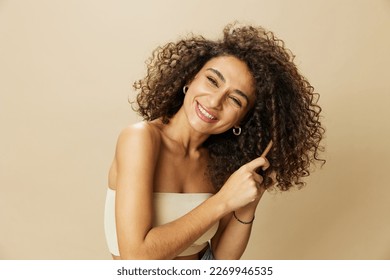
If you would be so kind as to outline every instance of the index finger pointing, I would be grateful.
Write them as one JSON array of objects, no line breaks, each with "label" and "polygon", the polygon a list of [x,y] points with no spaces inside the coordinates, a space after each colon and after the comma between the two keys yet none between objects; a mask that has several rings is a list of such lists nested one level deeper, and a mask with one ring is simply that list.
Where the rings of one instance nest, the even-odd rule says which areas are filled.
[{"label": "index finger pointing", "polygon": [[267,155],[271,148],[273,143],[271,139],[270,141],[265,149],[259,158],[257,158],[246,164],[248,168],[249,168],[254,171],[255,170],[259,167],[263,167],[262,169],[264,170],[268,168],[269,167],[269,163],[267,159],[266,160],[266,155]]},{"label": "index finger pointing", "polygon": [[273,142],[274,141],[270,140],[267,146],[263,152],[260,157],[266,157],[271,148],[273,144]]},{"label": "index finger pointing", "polygon": [[257,168],[262,167],[263,170],[267,169],[269,167],[269,163],[267,159],[266,158],[261,156],[253,160],[246,164],[246,167],[253,171],[255,171]]}]

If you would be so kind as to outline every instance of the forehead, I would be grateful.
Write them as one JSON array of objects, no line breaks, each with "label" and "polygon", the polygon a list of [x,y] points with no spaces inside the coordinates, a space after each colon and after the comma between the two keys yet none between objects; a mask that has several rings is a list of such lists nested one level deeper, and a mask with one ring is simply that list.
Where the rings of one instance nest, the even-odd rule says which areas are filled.
[{"label": "forehead", "polygon": [[207,71],[211,68],[219,71],[224,77],[229,86],[242,91],[249,95],[254,95],[254,81],[253,76],[245,62],[233,56],[221,56],[213,58],[206,63],[203,67],[201,71]]}]

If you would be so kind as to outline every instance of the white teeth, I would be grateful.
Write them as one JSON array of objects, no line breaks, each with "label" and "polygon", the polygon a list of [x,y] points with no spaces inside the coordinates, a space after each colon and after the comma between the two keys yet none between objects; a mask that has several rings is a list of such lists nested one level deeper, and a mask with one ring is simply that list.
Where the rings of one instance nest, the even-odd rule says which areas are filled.
[{"label": "white teeth", "polygon": [[215,117],[210,114],[199,104],[198,103],[198,107],[201,113],[206,117],[212,120],[216,119]]}]

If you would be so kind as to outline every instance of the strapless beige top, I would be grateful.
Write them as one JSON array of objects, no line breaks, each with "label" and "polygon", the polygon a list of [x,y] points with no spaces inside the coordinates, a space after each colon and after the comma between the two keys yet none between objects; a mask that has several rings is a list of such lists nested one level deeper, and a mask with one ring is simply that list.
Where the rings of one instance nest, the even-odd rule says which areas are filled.
[{"label": "strapless beige top", "polygon": [[[154,193],[153,205],[154,205],[154,216],[153,226],[157,226],[165,224],[177,219],[189,212],[211,196],[213,195],[209,193]],[[106,242],[111,253],[116,256],[120,256],[117,239],[115,217],[115,190],[108,188],[107,193],[105,206],[104,223]],[[218,228],[218,223],[216,223],[188,248],[178,256],[186,256],[198,253],[207,246],[208,242],[215,234]]]}]

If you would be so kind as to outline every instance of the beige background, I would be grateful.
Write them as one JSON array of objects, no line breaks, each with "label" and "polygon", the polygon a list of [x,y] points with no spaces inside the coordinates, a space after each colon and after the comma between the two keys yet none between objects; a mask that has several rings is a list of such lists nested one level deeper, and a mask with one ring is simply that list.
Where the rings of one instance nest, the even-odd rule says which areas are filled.
[{"label": "beige background", "polygon": [[50,0],[24,1],[3,1],[0,6],[0,259],[108,259],[102,224],[107,172],[112,158],[117,135],[122,128],[138,119],[127,104],[128,96],[135,97],[130,85],[145,72],[144,62],[156,46],[193,31],[215,39],[226,23],[236,20],[262,25],[276,33],[296,55],[296,62],[321,95],[320,103],[324,108],[323,122],[327,130],[327,165],[314,173],[303,190],[286,193],[268,193],[263,199],[257,212],[253,235],[243,259],[390,259],[389,147],[390,91],[390,0],[296,1],[283,0],[153,1],[89,1],[85,0],[57,1]]}]

